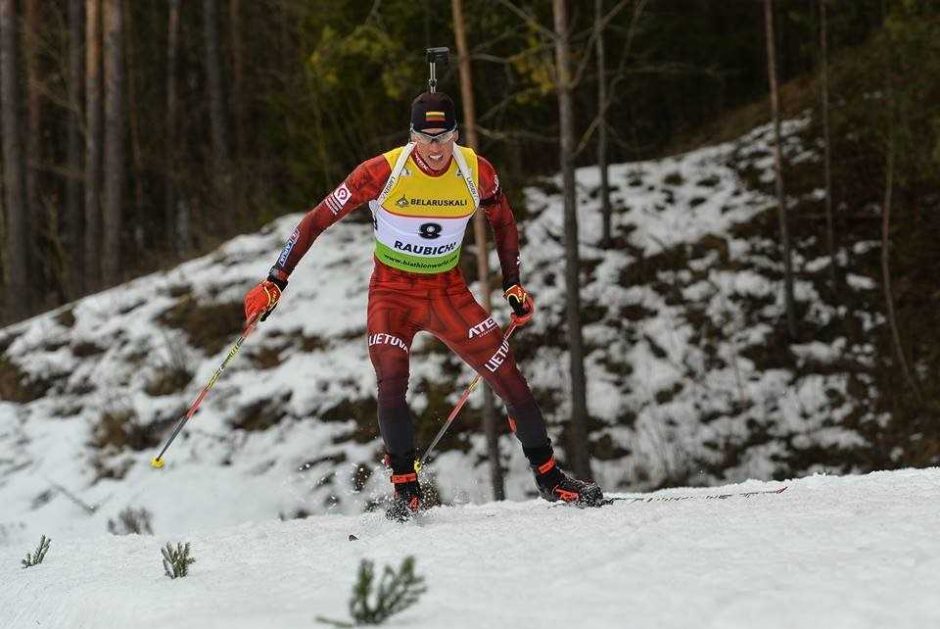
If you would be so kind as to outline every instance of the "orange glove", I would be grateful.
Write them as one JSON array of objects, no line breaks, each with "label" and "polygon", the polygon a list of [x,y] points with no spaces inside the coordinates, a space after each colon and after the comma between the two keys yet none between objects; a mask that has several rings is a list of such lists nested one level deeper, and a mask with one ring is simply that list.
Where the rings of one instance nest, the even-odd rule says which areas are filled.
[{"label": "orange glove", "polygon": [[520,284],[515,284],[504,292],[504,296],[507,300],[513,311],[511,318],[514,324],[518,326],[522,326],[528,323],[531,319],[535,310],[535,302]]},{"label": "orange glove", "polygon": [[244,299],[244,304],[246,323],[260,316],[260,320],[263,322],[276,306],[281,296],[281,288],[272,281],[268,279],[263,281],[251,289],[246,295]]}]

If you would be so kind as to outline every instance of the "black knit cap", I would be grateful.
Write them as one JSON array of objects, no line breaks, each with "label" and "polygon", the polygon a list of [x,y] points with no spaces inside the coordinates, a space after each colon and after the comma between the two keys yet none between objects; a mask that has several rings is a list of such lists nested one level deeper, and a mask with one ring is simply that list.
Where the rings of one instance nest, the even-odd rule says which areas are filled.
[{"label": "black knit cap", "polygon": [[457,125],[454,102],[450,97],[441,92],[426,92],[421,94],[413,101],[411,109],[411,125],[413,130],[418,131],[433,128],[449,130],[454,129]]}]

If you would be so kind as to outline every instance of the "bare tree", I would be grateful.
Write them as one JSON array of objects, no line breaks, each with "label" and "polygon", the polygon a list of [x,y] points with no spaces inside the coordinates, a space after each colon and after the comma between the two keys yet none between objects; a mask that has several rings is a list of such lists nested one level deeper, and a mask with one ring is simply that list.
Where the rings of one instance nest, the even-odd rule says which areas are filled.
[{"label": "bare tree", "polygon": [[832,204],[831,159],[831,141],[829,125],[828,31],[827,26],[827,0],[819,0],[820,12],[820,67],[821,114],[824,140],[824,174],[825,196],[825,210],[827,230],[827,246],[830,259],[829,270],[831,289],[834,295],[837,288],[837,263],[835,252],[834,226]]},{"label": "bare tree", "polygon": [[893,349],[905,381],[909,385],[918,401],[922,403],[922,397],[919,388],[914,379],[904,351],[898,326],[891,283],[890,264],[890,223],[892,204],[896,149],[893,116],[892,116],[887,153],[885,195],[883,205],[881,255],[882,276],[888,322],[890,327]]},{"label": "bare tree", "polygon": [[793,284],[792,255],[789,237],[786,201],[784,187],[779,102],[779,92],[776,71],[776,57],[773,14],[773,0],[764,0],[765,29],[772,116],[774,131],[774,157],[775,183],[781,239],[781,251],[784,263],[785,293],[785,305],[789,338],[794,340],[797,334]]},{"label": "bare tree", "polygon": [[141,146],[136,84],[135,79],[136,59],[135,55],[131,4],[130,0],[123,0],[122,10],[124,23],[122,30],[127,35],[122,38],[122,45],[125,54],[122,59],[127,85],[128,114],[133,172],[134,195],[133,234],[135,245],[141,251],[145,246],[144,221],[145,216],[143,187],[144,181],[143,151]]},{"label": "bare tree", "polygon": [[166,152],[165,233],[170,246],[180,255],[185,255],[189,249],[190,237],[188,208],[185,204],[178,204],[176,186],[176,168],[178,145],[177,117],[178,113],[177,92],[177,78],[180,14],[180,0],[169,0],[167,51],[167,65],[166,88],[167,92],[166,127]]},{"label": "bare tree", "polygon": [[[468,48],[462,0],[452,0],[452,10],[456,43],[459,60],[459,70],[464,123],[463,128],[467,145],[475,151],[479,148],[477,132],[471,61]],[[491,483],[495,500],[505,500],[505,493],[502,467],[500,461],[498,435],[494,397],[490,387],[484,383],[484,410],[483,417],[489,462]],[[474,233],[477,257],[477,266],[484,309],[489,313],[492,309],[489,278],[489,268],[485,219],[483,213],[478,211],[474,218]]]},{"label": "bare tree", "polygon": [[573,439],[571,456],[575,473],[583,478],[591,478],[587,425],[586,382],[584,364],[584,351],[581,324],[580,287],[580,267],[574,160],[574,131],[571,60],[569,40],[569,25],[567,0],[553,0],[554,35],[556,64],[556,88],[558,100],[560,131],[560,157],[563,186],[566,264],[565,274],[566,286],[566,302],[572,402],[572,415],[571,419]]},{"label": "bare tree", "polygon": [[231,225],[230,215],[231,201],[229,190],[228,164],[230,143],[226,129],[221,65],[219,47],[218,13],[216,0],[203,0],[203,21],[205,44],[204,62],[207,80],[212,148],[213,180],[213,191],[217,201],[226,211],[221,214],[223,225]]},{"label": "bare tree", "polygon": [[230,183],[226,187],[232,189],[227,193],[239,221],[244,221],[249,213],[245,200],[245,193],[247,189],[246,178],[242,176],[242,160],[245,151],[246,121],[246,113],[244,87],[244,47],[241,26],[241,0],[229,0],[229,25],[232,75],[231,88],[231,97],[234,121],[234,139],[233,154],[228,156],[226,177]]},{"label": "bare tree", "polygon": [[[897,147],[897,104],[894,90],[892,72],[891,44],[890,39],[888,49],[885,53],[886,57],[885,86],[888,133],[886,152],[885,194],[883,204],[881,251],[881,259],[882,277],[888,323],[890,328],[893,350],[905,381],[911,389],[917,402],[922,405],[924,401],[906,357],[901,339],[894,303],[890,269],[890,252],[891,246],[890,233]],[[886,6],[882,3],[882,12]]]},{"label": "bare tree", "polygon": [[222,77],[221,64],[219,51],[218,14],[216,0],[203,0],[203,21],[205,44],[205,52],[204,61],[206,74],[210,116],[210,127],[212,142],[214,164],[217,169],[227,158],[229,151],[228,136],[226,132],[223,100]]},{"label": "bare tree", "polygon": [[611,216],[612,212],[610,196],[608,164],[607,127],[607,116],[606,107],[607,99],[606,54],[604,43],[603,24],[603,0],[595,0],[595,52],[597,59],[598,87],[598,117],[597,162],[600,173],[600,188],[599,193],[601,202],[602,228],[601,246],[605,248],[610,247],[612,241]]},{"label": "bare tree", "polygon": [[81,191],[80,179],[82,154],[81,137],[80,133],[82,109],[83,51],[83,0],[68,0],[69,52],[67,88],[68,92],[69,108],[67,126],[67,165],[65,207],[63,222],[63,241],[67,256],[71,263],[65,266],[67,293],[73,297],[80,293],[83,269],[82,240],[82,213],[80,197]]},{"label": "bare tree", "polygon": [[234,151],[236,156],[241,156],[244,150],[245,134],[245,108],[243,100],[244,70],[243,43],[240,23],[241,11],[241,0],[229,0],[229,26],[231,42],[232,68],[232,99],[234,111],[235,129],[235,140]]},{"label": "bare tree", "polygon": [[120,248],[123,225],[122,198],[124,175],[124,126],[123,93],[124,74],[122,52],[123,24],[123,8],[121,0],[105,0],[103,5],[104,77],[104,103],[103,200],[103,251],[102,272],[104,282],[110,286],[121,279],[121,261]]},{"label": "bare tree", "polygon": [[7,257],[5,261],[7,272],[7,287],[5,291],[8,313],[18,318],[27,314],[31,305],[28,276],[29,254],[29,239],[27,209],[24,193],[24,157],[19,134],[18,97],[16,47],[17,34],[15,0],[0,0],[0,114],[3,137],[3,154],[4,198],[6,209]]},{"label": "bare tree", "polygon": [[[626,40],[620,51],[620,60],[613,72],[613,79],[608,81],[607,56],[604,33],[612,21],[628,4],[628,0],[621,0],[605,13],[603,0],[595,0],[594,11],[594,21],[591,28],[589,43],[593,40],[598,79],[597,113],[582,135],[575,150],[575,155],[579,155],[586,148],[595,131],[598,133],[596,152],[601,181],[599,192],[601,203],[602,233],[600,245],[606,248],[612,246],[612,209],[610,199],[608,151],[610,129],[608,111],[613,101],[616,88],[628,75],[627,62],[638,26],[648,0],[635,0],[632,4],[633,9],[626,32]],[[590,55],[584,54],[576,77],[580,77],[586,67]],[[575,78],[575,84],[579,84],[580,78]]]},{"label": "bare tree", "polygon": [[99,288],[101,275],[101,149],[102,115],[101,100],[102,96],[101,73],[101,0],[85,0],[86,13],[85,28],[86,32],[85,43],[85,94],[86,98],[85,125],[85,182],[84,209],[85,213],[84,248],[84,290],[89,292]]},{"label": "bare tree", "polygon": [[[27,119],[25,147],[26,151],[26,204],[28,211],[28,238],[35,243],[35,237],[42,224],[39,194],[39,179],[41,159],[41,81],[39,69],[40,65],[40,0],[26,0],[23,5],[24,13],[24,26],[22,36],[26,77],[26,91]],[[38,266],[38,260],[31,260],[29,264]],[[34,253],[30,244],[30,256]]]}]

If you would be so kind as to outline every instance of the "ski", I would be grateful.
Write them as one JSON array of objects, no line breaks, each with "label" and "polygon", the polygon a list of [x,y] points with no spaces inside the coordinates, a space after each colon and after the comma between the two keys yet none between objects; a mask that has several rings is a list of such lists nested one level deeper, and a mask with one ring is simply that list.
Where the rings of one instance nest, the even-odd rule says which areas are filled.
[{"label": "ski", "polygon": [[782,494],[789,486],[783,486],[773,490],[760,490],[737,492],[731,492],[716,494],[692,495],[670,496],[653,495],[643,496],[626,496],[605,498],[601,506],[612,504],[615,502],[638,503],[667,502],[690,500],[722,500],[730,498],[745,498],[760,495]]}]

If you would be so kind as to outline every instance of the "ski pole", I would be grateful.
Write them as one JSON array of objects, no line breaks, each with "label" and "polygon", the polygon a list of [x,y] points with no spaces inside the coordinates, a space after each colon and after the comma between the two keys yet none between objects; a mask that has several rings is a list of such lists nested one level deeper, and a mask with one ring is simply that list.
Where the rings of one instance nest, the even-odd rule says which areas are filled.
[{"label": "ski pole", "polygon": [[[463,393],[455,406],[449,415],[445,423],[435,436],[432,442],[420,459],[419,468],[426,463],[430,455],[445,433],[456,418],[460,411],[467,401],[470,395],[478,385],[481,380],[481,375],[478,373],[472,380]],[[514,319],[507,328],[504,334],[504,342],[508,342],[509,339],[518,326]]]},{"label": "ski pole", "polygon": [[169,438],[158,455],[151,460],[151,466],[158,469],[164,467],[163,456],[188,420],[193,416],[209,391],[214,385],[227,365],[238,352],[245,339],[252,333],[258,322],[257,316],[248,322],[241,335],[237,340],[219,367],[198,395],[187,411],[178,422]]}]

